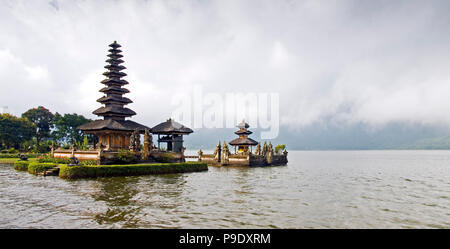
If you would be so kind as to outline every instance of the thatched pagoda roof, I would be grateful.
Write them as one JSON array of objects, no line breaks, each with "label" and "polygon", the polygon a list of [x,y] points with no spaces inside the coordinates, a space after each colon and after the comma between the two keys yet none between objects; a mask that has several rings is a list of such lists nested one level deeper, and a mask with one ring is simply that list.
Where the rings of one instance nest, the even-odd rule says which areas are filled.
[{"label": "thatched pagoda roof", "polygon": [[122,93],[129,93],[129,90],[125,88],[123,88],[116,86],[108,86],[110,87],[105,87],[98,91],[105,93],[111,93],[115,92]]},{"label": "thatched pagoda roof", "polygon": [[114,115],[114,114],[118,116],[132,116],[137,114],[132,110],[131,109],[118,106],[108,106],[104,107],[101,107],[92,112],[95,114],[101,116],[107,116]]},{"label": "thatched pagoda roof", "polygon": [[134,102],[132,101],[128,98],[124,97],[120,97],[112,95],[108,95],[110,96],[104,96],[98,99],[97,102],[104,103],[109,103],[116,102],[123,103],[128,104],[126,103],[130,103]]},{"label": "thatched pagoda roof", "polygon": [[237,131],[236,130],[235,134],[240,135],[249,135],[253,133],[254,132],[245,129],[241,129]]},{"label": "thatched pagoda roof", "polygon": [[253,146],[258,144],[258,142],[250,138],[237,138],[229,142],[229,144],[234,146],[245,145],[249,145]]},{"label": "thatched pagoda roof", "polygon": [[109,45],[109,46],[113,48],[117,48],[121,47],[120,43],[119,45],[115,40],[113,43]]},{"label": "thatched pagoda roof", "polygon": [[104,120],[96,120],[92,122],[82,125],[76,128],[85,131],[95,131],[104,130],[133,131],[137,128],[138,130],[142,132],[146,129],[151,129],[148,127],[140,124],[133,121],[127,120],[121,120],[108,119]]},{"label": "thatched pagoda roof", "polygon": [[193,130],[171,119],[168,119],[168,120],[155,126],[150,131],[154,134],[189,134],[193,132]]}]

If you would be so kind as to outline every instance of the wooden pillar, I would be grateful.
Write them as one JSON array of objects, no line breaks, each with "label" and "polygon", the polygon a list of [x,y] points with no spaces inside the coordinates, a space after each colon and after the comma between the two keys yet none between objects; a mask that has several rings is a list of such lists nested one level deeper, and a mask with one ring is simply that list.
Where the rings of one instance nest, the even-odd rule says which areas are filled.
[{"label": "wooden pillar", "polygon": [[122,135],[119,135],[120,144],[120,148],[123,149],[124,149],[125,146],[123,145],[125,144],[124,137],[125,139],[124,135],[120,134]]}]

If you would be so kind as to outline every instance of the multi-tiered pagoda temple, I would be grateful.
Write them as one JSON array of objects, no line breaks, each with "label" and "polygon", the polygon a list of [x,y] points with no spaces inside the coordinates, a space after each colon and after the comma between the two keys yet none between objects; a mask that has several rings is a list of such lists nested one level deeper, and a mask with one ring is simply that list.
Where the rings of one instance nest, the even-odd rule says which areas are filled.
[{"label": "multi-tiered pagoda temple", "polygon": [[[231,153],[225,141],[221,146],[220,140],[213,154],[205,154],[201,149],[198,153],[198,161],[206,162],[208,165],[223,166],[262,166],[287,165],[287,151],[274,151],[271,143],[267,144],[265,141],[262,148],[258,142],[248,137],[252,132],[247,128],[251,127],[244,120],[236,126],[240,129],[234,133],[240,137],[229,142],[229,144],[235,147],[235,153]],[[256,146],[256,150],[252,152],[252,146]]]},{"label": "multi-tiered pagoda temple", "polygon": [[249,151],[249,147],[251,150],[251,146],[255,146],[259,143],[258,142],[248,137],[248,136],[253,133],[247,129],[250,127],[248,123],[247,124],[244,120],[239,124],[236,127],[240,129],[234,133],[240,137],[229,142],[230,145],[235,146],[235,154],[236,152],[236,147],[237,149],[237,153],[248,153]]},{"label": "multi-tiered pagoda temple", "polygon": [[128,74],[122,72],[126,67],[122,65],[123,62],[120,48],[121,46],[115,41],[108,46],[112,48],[107,51],[111,52],[106,56],[110,57],[105,61],[108,63],[105,67],[108,71],[102,74],[108,78],[100,82],[106,86],[99,90],[106,95],[96,101],[104,105],[92,113],[104,118],[82,125],[77,128],[81,130],[86,134],[95,134],[98,138],[98,145],[104,148],[105,151],[116,151],[120,149],[128,149],[130,146],[130,138],[133,132],[143,134],[148,127],[126,119],[136,114],[134,111],[123,106],[133,102],[128,98],[122,96],[130,91],[122,86],[129,84],[122,78]]}]

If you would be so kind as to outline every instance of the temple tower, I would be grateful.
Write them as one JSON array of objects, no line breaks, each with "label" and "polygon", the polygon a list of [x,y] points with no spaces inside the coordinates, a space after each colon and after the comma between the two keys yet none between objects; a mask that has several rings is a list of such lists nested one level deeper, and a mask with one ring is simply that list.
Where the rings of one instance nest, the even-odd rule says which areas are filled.
[{"label": "temple tower", "polygon": [[108,78],[100,82],[106,86],[99,90],[106,95],[96,101],[104,105],[92,112],[94,114],[104,118],[76,127],[87,134],[93,134],[97,136],[99,141],[98,145],[102,150],[114,152],[120,149],[129,149],[130,143],[130,137],[144,133],[146,129],[150,130],[150,128],[130,120],[125,119],[137,114],[134,111],[123,106],[133,102],[128,98],[122,96],[130,91],[121,87],[129,83],[122,78],[128,74],[122,72],[125,68],[122,64],[123,62],[120,48],[121,46],[115,40],[110,46],[106,67],[107,71],[102,74]]},{"label": "temple tower", "polygon": [[103,73],[107,78],[100,83],[107,85],[99,91],[107,94],[96,101],[105,105],[97,109],[92,113],[105,118],[103,119],[125,120],[125,117],[130,117],[137,114],[129,108],[123,106],[133,102],[129,99],[121,95],[129,92],[130,91],[122,86],[128,84],[127,80],[120,79],[128,74],[121,72],[121,71],[127,68],[121,64],[124,62],[121,58],[124,56],[120,54],[122,51],[118,49],[122,46],[115,41],[108,46],[112,48],[107,51],[111,52],[107,56],[110,58],[105,61],[109,64],[104,67],[109,70]]}]

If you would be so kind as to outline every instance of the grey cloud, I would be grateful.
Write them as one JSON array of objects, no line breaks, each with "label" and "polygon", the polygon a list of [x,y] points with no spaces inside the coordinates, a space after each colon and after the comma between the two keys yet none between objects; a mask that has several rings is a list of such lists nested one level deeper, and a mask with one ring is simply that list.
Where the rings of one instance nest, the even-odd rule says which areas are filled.
[{"label": "grey cloud", "polygon": [[381,125],[391,122],[450,124],[450,95],[449,2],[444,1],[103,1],[5,1],[0,7],[0,78],[2,95],[0,106],[8,106],[11,112],[18,115],[33,106],[44,105],[53,111],[81,113],[91,118],[96,118],[91,112],[100,105],[94,101],[100,96],[102,74],[107,47],[111,41],[116,40],[123,45],[127,78],[131,92],[128,97],[135,101],[129,106],[139,114],[134,119],[151,125],[165,119],[173,109],[165,98],[175,91],[183,91],[195,84],[203,84],[205,91],[220,92],[240,91],[245,92],[279,92],[281,101],[281,119],[283,124],[296,129],[326,119],[347,123],[363,122],[372,125]]}]

